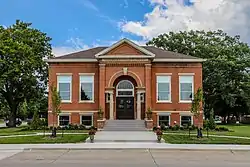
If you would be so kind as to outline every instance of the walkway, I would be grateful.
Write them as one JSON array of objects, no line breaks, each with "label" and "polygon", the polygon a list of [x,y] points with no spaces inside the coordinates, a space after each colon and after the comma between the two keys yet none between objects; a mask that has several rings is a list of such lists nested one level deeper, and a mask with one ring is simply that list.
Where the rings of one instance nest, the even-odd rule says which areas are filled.
[{"label": "walkway", "polygon": [[[95,143],[116,142],[127,142],[125,143],[132,142],[140,142],[155,143],[157,142],[155,133],[151,131],[99,131],[101,132],[97,132],[95,136]],[[91,141],[88,138],[86,141],[87,143]]]}]

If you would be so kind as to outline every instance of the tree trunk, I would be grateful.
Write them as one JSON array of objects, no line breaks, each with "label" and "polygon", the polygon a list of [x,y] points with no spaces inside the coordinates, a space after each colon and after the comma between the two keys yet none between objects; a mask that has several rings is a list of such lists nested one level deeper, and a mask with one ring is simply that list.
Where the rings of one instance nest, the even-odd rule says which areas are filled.
[{"label": "tree trunk", "polygon": [[11,109],[10,107],[11,111],[9,119],[8,127],[16,127],[16,108],[14,104],[12,107],[11,105]]}]

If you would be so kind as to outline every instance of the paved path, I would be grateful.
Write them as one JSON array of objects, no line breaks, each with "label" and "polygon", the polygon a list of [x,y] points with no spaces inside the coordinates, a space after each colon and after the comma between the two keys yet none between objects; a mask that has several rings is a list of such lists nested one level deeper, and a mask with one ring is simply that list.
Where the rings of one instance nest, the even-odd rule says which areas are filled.
[{"label": "paved path", "polygon": [[[103,142],[151,142],[156,143],[156,136],[154,132],[144,131],[99,131],[101,132],[97,132],[95,136],[95,141],[96,143]],[[89,138],[88,140],[87,138],[86,142],[90,142]]]},{"label": "paved path", "polygon": [[227,151],[184,151],[162,150],[149,150],[146,149],[142,150],[51,150],[53,151],[41,150],[25,151],[21,153],[15,155],[2,160],[0,160],[0,166],[7,167],[49,167],[86,167],[131,167],[184,167],[224,167],[222,166],[231,167],[249,167],[250,161],[250,152],[242,151],[233,151],[235,152]]},{"label": "paved path", "polygon": [[119,150],[124,149],[149,149],[170,150],[246,150],[250,151],[250,145],[223,145],[201,144],[177,144],[155,143],[149,143],[143,142],[145,143],[135,142],[119,142],[117,143],[111,142],[109,143],[89,143],[67,144],[0,144],[0,150],[21,150],[25,149],[26,150],[33,149],[56,150],[60,149],[81,150],[91,150],[100,149],[104,150],[115,149]]}]

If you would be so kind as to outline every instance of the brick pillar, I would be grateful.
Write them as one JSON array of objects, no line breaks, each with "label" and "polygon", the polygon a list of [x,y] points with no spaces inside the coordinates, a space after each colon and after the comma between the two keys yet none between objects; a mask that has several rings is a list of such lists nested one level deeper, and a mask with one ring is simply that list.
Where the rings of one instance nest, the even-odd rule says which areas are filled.
[{"label": "brick pillar", "polygon": [[104,113],[103,117],[105,118],[105,64],[99,64],[99,107],[102,107]]},{"label": "brick pillar", "polygon": [[145,108],[146,106],[145,110],[147,111],[148,107],[152,107],[151,105],[152,101],[151,88],[151,81],[152,83],[151,74],[151,64],[145,64],[145,75],[146,79],[145,84],[146,89],[145,98],[145,103],[146,101]]}]

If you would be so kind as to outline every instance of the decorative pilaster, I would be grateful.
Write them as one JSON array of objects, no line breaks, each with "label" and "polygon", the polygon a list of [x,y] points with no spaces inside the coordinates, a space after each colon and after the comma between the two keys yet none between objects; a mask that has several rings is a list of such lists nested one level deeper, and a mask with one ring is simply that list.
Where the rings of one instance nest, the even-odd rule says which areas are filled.
[{"label": "decorative pilaster", "polygon": [[114,108],[113,110],[114,106],[113,94],[113,90],[112,92],[109,92],[110,96],[110,115],[109,113],[110,117],[110,120],[113,120],[114,118]]},{"label": "decorative pilaster", "polygon": [[141,120],[141,100],[140,96],[141,92],[138,91],[137,94],[137,120]]},{"label": "decorative pilaster", "polygon": [[[105,110],[105,64],[99,64],[99,108],[100,106],[103,110],[104,112]],[[105,111],[103,117],[105,118]]]},{"label": "decorative pilaster", "polygon": [[149,64],[145,64],[145,79],[146,95],[145,94],[146,109],[145,107],[146,111],[149,107],[151,107],[152,100],[151,89],[151,81],[152,83],[151,74],[152,76],[151,70],[151,66],[153,65]]}]

